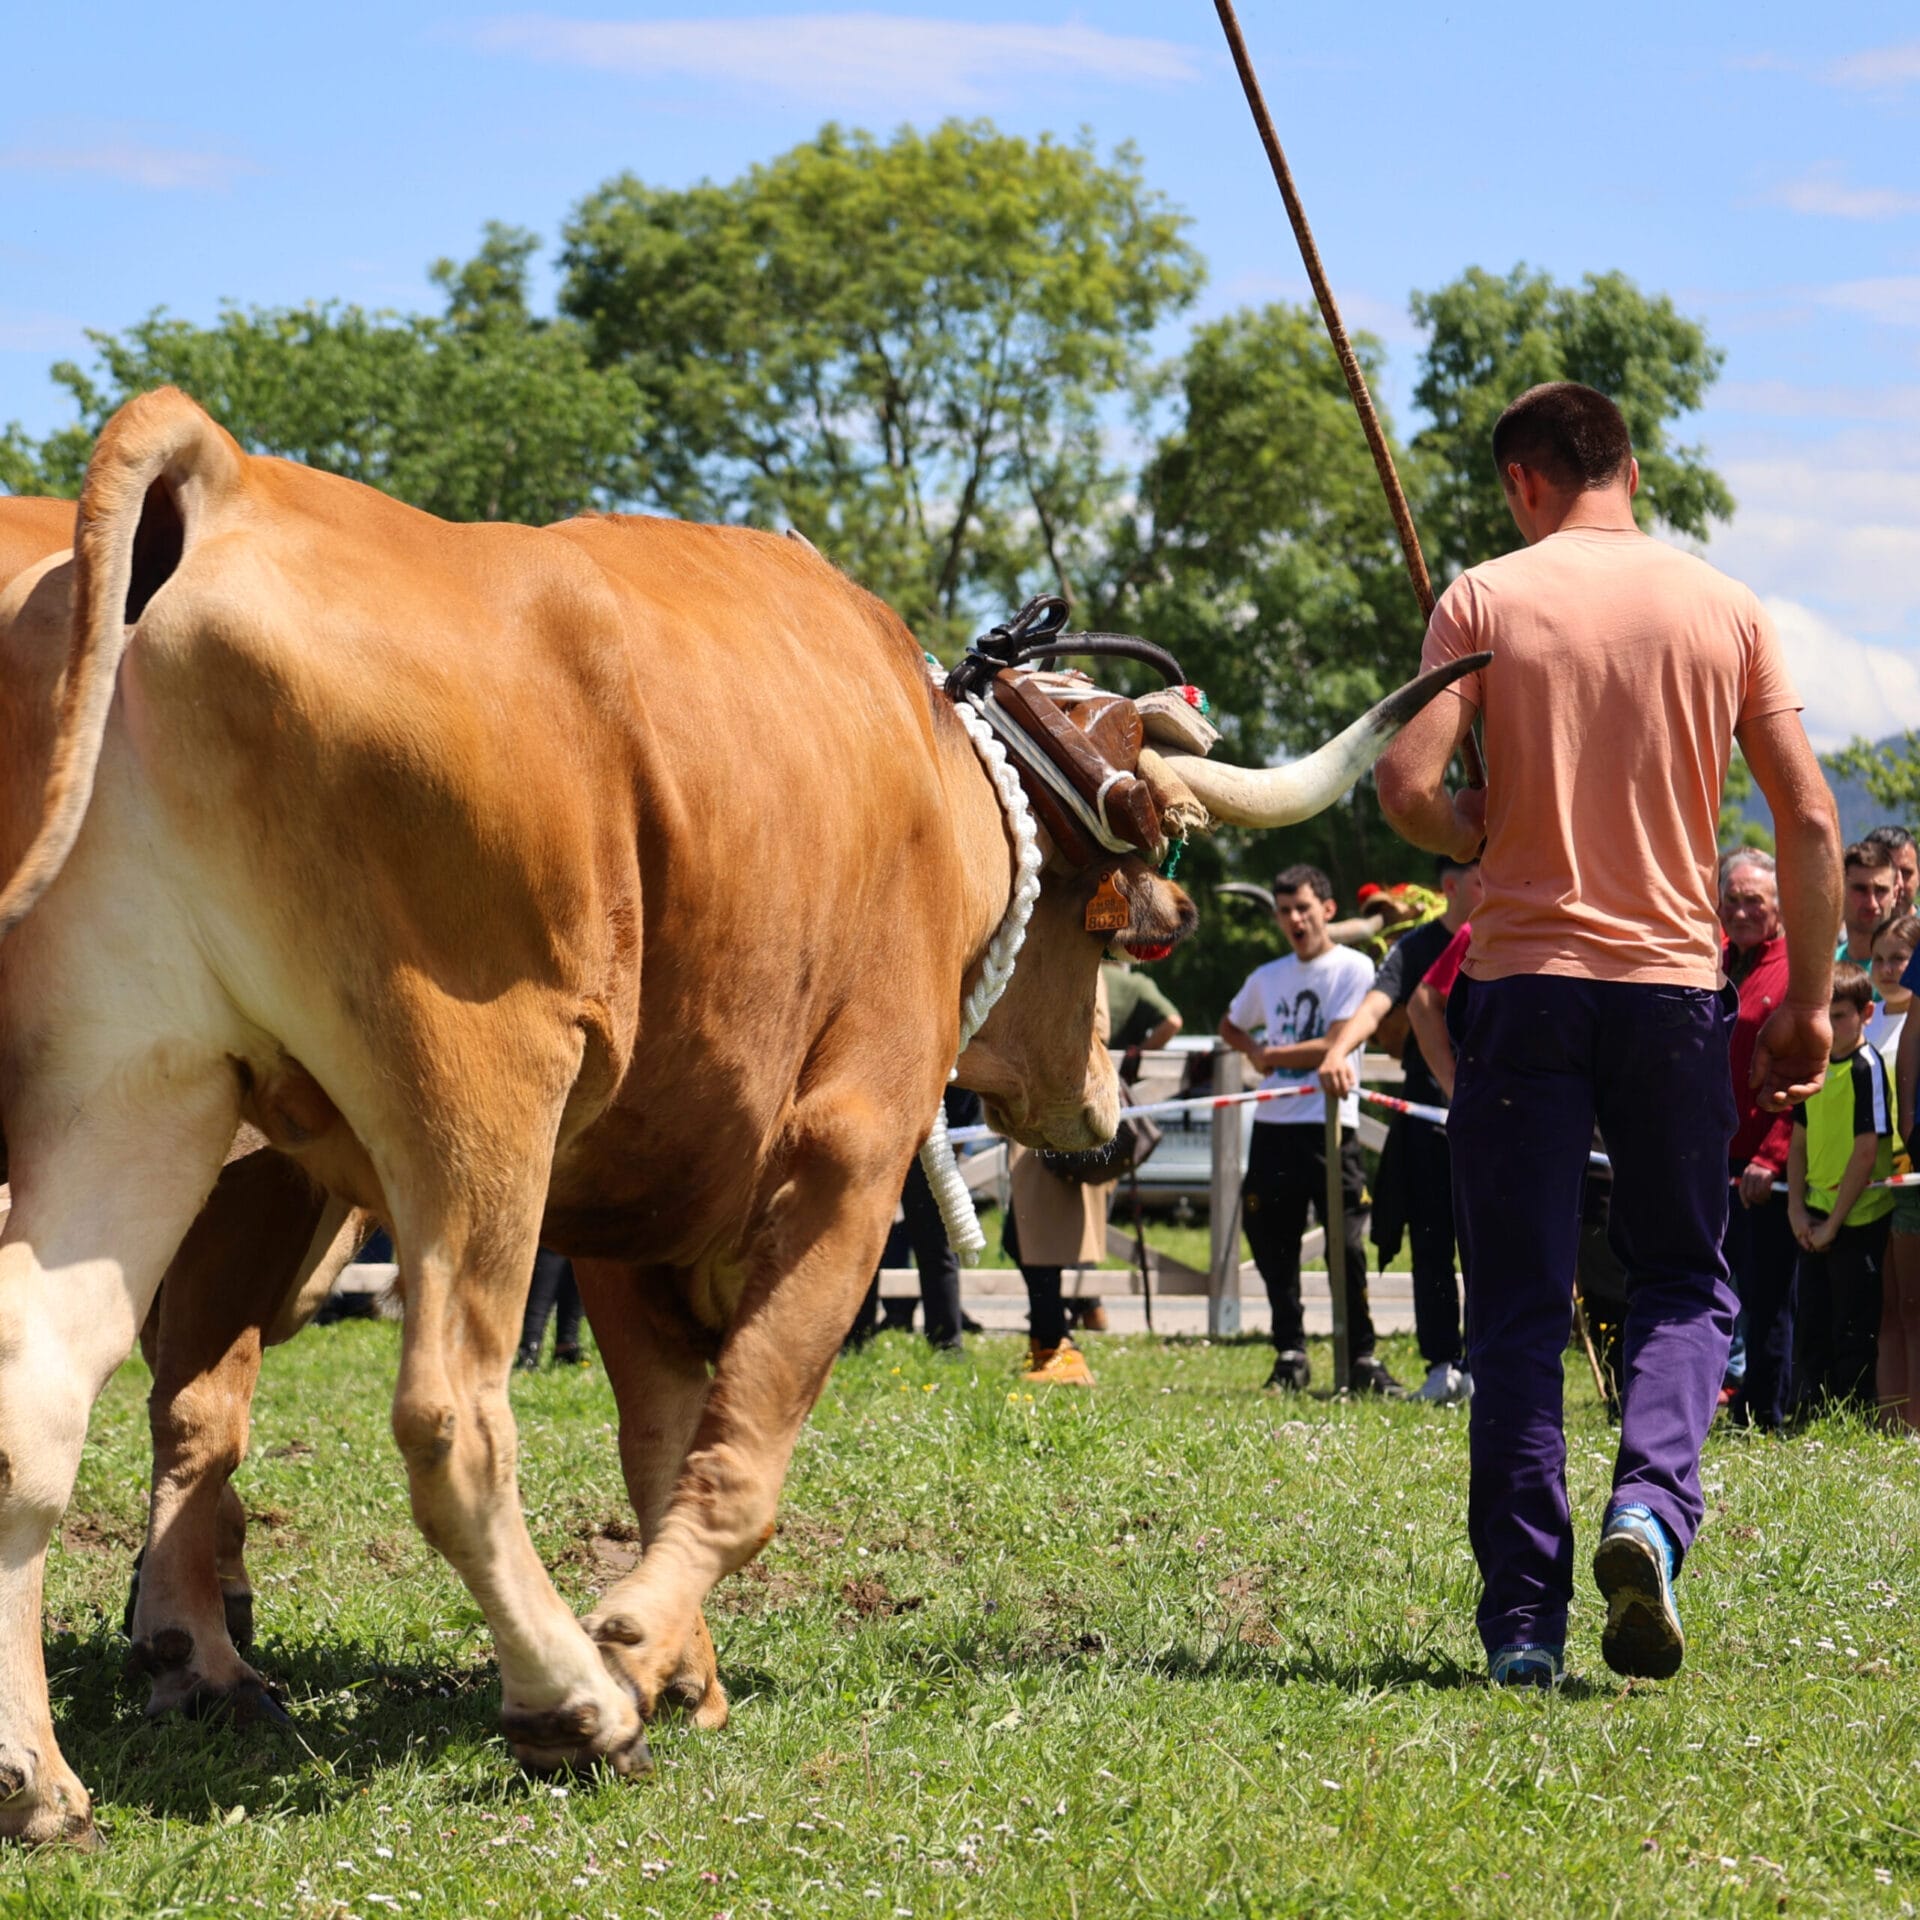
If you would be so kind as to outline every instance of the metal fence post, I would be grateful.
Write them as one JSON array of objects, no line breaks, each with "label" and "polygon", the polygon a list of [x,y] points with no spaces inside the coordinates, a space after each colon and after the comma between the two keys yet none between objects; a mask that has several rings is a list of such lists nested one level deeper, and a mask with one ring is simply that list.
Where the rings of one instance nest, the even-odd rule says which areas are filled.
[{"label": "metal fence post", "polygon": [[[1248,1110],[1244,1105],[1214,1109],[1211,1128],[1210,1257],[1208,1301],[1208,1333],[1215,1338],[1239,1334],[1241,1327],[1240,1296],[1240,1218],[1242,1141]],[[1216,1096],[1236,1094],[1244,1090],[1244,1060],[1239,1053],[1217,1040],[1212,1062],[1213,1089]]]},{"label": "metal fence post", "polygon": [[1325,1148],[1327,1187],[1324,1216],[1326,1261],[1331,1309],[1335,1394],[1347,1391],[1351,1362],[1344,1224],[1344,1201],[1341,1161],[1341,1102],[1323,1093],[1325,1110]]}]

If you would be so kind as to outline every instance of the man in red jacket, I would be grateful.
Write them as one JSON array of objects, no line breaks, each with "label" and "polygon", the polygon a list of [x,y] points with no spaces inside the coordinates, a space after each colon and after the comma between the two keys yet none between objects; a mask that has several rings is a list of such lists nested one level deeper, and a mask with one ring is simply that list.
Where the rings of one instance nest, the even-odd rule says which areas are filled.
[{"label": "man in red jacket", "polygon": [[1747,847],[1729,853],[1721,863],[1719,913],[1727,936],[1722,965],[1740,1000],[1728,1047],[1738,1124],[1729,1147],[1729,1170],[1737,1191],[1722,1247],[1742,1310],[1727,1381],[1734,1391],[1729,1415],[1739,1424],[1779,1425],[1785,1414],[1789,1328],[1786,1310],[1797,1253],[1783,1197],[1772,1188],[1784,1176],[1791,1131],[1790,1116],[1762,1108],[1748,1085],[1754,1042],[1771,1013],[1785,1000],[1789,970],[1773,855]]}]

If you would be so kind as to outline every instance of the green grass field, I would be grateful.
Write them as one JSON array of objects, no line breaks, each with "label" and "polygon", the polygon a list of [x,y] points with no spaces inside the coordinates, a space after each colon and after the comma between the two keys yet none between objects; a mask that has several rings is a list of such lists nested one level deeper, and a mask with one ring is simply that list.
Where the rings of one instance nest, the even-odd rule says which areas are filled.
[{"label": "green grass field", "polygon": [[[963,1363],[890,1335],[838,1370],[798,1450],[778,1535],[758,1564],[719,1589],[711,1613],[735,1718],[717,1737],[660,1727],[651,1780],[548,1786],[517,1776],[494,1729],[498,1685],[475,1609],[413,1532],[386,1421],[397,1331],[366,1323],[307,1335],[269,1360],[245,1486],[264,1667],[286,1686],[299,1737],[141,1720],[143,1693],[121,1679],[120,1603],[144,1508],[144,1375],[130,1366],[107,1392],[49,1574],[50,1670],[65,1751],[96,1793],[106,1853],[0,1860],[0,1907],[27,1913],[567,1916],[1305,1914],[1899,1914],[1920,1896],[1920,1507],[1912,1446],[1836,1424],[1785,1443],[1716,1436],[1705,1466],[1712,1512],[1679,1594],[1693,1645],[1683,1677],[1666,1687],[1619,1683],[1598,1662],[1599,1610],[1583,1575],[1571,1653],[1584,1678],[1554,1698],[1495,1696],[1480,1682],[1463,1514],[1464,1419],[1440,1409],[1263,1399],[1260,1347],[1096,1340],[1097,1390],[1031,1396],[1013,1382],[1014,1341],[977,1339]],[[596,1371],[519,1381],[525,1498],[537,1540],[575,1602],[629,1554],[605,1380]],[[1574,1378],[1569,1452],[1585,1563],[1606,1482],[1611,1441],[1588,1387]]]}]

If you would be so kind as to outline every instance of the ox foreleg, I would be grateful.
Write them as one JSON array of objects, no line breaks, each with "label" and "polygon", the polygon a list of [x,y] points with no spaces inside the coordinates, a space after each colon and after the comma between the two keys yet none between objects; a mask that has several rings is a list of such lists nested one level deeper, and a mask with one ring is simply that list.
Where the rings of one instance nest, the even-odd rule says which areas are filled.
[{"label": "ox foreleg", "polygon": [[196,1714],[224,1705],[241,1717],[279,1711],[259,1674],[242,1657],[252,1638],[252,1594],[244,1559],[246,1513],[230,1482],[245,1453],[263,1344],[289,1298],[304,1291],[315,1275],[329,1284],[358,1244],[364,1222],[344,1201],[328,1199],[286,1158],[261,1147],[230,1163],[171,1266],[142,1339],[155,1375],[148,1403],[154,1454],[149,1532],[139,1563],[128,1624],[133,1665],[151,1675],[149,1717],[180,1709]]},{"label": "ox foreleg", "polygon": [[865,1143],[852,1132],[857,1101],[843,1103],[830,1142],[797,1151],[760,1232],[748,1281],[718,1355],[706,1401],[659,1527],[636,1570],[607,1593],[587,1619],[588,1629],[620,1666],[650,1713],[673,1683],[712,1585],[753,1558],[772,1536],[780,1492],[798,1432],[823,1387],[880,1254],[906,1166],[878,1122]]},{"label": "ox foreleg", "polygon": [[[644,1548],[657,1538],[709,1395],[711,1338],[702,1339],[675,1295],[676,1272],[609,1261],[575,1258],[574,1269],[619,1411],[619,1444],[623,1473]],[[718,1677],[715,1650],[703,1613],[696,1613],[692,1629],[662,1692],[662,1703],[687,1710],[696,1726],[711,1730],[725,1726],[728,1701]]]},{"label": "ox foreleg", "polygon": [[59,1752],[51,1721],[41,1641],[42,1588],[47,1541],[69,1498],[93,1400],[133,1345],[157,1285],[211,1184],[237,1120],[237,1089],[224,1059],[194,1063],[178,1057],[117,1066],[76,1100],[69,1085],[7,1114],[15,1201],[0,1247],[0,1836],[32,1842],[92,1837],[90,1798]]}]

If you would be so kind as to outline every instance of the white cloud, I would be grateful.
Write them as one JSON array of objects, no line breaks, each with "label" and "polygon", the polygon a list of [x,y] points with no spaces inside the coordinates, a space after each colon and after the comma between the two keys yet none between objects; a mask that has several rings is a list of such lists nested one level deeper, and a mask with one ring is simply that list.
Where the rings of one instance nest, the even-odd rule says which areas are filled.
[{"label": "white cloud", "polygon": [[1920,425],[1920,385],[1855,386],[1842,384],[1801,385],[1780,380],[1727,381],[1714,389],[1712,400],[1714,412],[1831,422],[1841,420],[1881,423],[1898,422]]},{"label": "white cloud", "polygon": [[482,50],[645,77],[701,80],[848,107],[903,110],[909,106],[972,109],[1001,98],[1008,83],[1040,74],[1050,83],[1087,78],[1121,85],[1189,83],[1201,75],[1196,50],[1167,40],[1113,34],[1085,26],[906,18],[872,11],[618,22],[530,14],[497,19],[474,28],[471,38]]},{"label": "white cloud", "polygon": [[21,146],[0,150],[0,171],[96,176],[155,191],[192,191],[225,190],[238,178],[260,171],[253,163],[225,153],[155,146],[130,139],[114,138],[86,144]]},{"label": "white cloud", "polygon": [[1820,305],[1862,315],[1883,325],[1920,326],[1920,275],[1898,275],[1841,282],[1812,290],[1812,298]]},{"label": "white cloud", "polygon": [[1920,193],[1888,188],[1851,187],[1841,178],[1839,168],[1829,165],[1815,168],[1803,178],[1780,185],[1768,197],[1772,203],[1804,215],[1859,221],[1880,221],[1920,212]]},{"label": "white cloud", "polygon": [[1920,40],[1843,56],[1827,64],[1821,74],[1828,84],[1866,90],[1881,90],[1897,88],[1920,81]]},{"label": "white cloud", "polygon": [[1854,639],[1816,611],[1787,598],[1770,597],[1764,602],[1777,625],[1789,670],[1805,704],[1804,721],[1814,748],[1824,753],[1858,736],[1877,740],[1904,729],[1920,728],[1920,650],[1879,645]]}]

